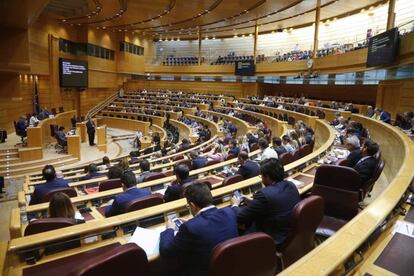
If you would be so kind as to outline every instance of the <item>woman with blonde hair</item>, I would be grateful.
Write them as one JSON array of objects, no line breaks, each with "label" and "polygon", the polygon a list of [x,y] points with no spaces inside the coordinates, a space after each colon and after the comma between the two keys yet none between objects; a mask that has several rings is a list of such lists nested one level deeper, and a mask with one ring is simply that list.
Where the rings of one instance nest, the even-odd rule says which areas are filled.
[{"label": "woman with blonde hair", "polygon": [[84,221],[83,217],[80,214],[76,213],[69,196],[64,193],[58,192],[53,195],[49,203],[49,207],[48,211],[50,219],[51,218],[59,218],[76,219],[76,223],[83,223]]},{"label": "woman with blonde hair", "polygon": [[292,146],[296,149],[298,149],[301,145],[301,143],[299,139],[298,133],[294,130],[293,130],[289,132],[289,138],[290,136]]},{"label": "woman with blonde hair", "polygon": [[124,171],[130,170],[129,163],[127,157],[125,157],[121,159],[117,165],[119,167]]}]

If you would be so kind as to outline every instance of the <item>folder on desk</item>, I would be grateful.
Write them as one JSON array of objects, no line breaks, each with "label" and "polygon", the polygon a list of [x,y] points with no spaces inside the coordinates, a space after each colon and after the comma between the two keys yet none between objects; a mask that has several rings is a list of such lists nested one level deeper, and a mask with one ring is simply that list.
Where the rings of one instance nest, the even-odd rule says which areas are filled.
[{"label": "folder on desk", "polygon": [[141,247],[146,253],[148,257],[152,255],[158,255],[159,253],[159,247],[160,235],[161,231],[159,230],[149,229],[138,227],[137,227],[128,242],[129,243],[134,243]]}]

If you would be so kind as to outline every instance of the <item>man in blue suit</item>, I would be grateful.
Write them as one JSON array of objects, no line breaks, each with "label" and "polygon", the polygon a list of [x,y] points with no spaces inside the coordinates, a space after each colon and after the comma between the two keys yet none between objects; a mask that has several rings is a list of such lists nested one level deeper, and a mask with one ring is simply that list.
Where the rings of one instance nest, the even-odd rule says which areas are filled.
[{"label": "man in blue suit", "polygon": [[291,228],[291,218],[293,209],[300,200],[300,196],[298,191],[294,184],[288,181],[284,180],[284,170],[283,166],[277,158],[270,158],[261,162],[260,171],[264,188],[254,194],[252,201],[248,202],[246,207],[241,210],[238,206],[240,205],[241,199],[237,197],[233,196],[232,201],[234,211],[237,213],[237,220],[240,225],[247,229],[247,232],[253,232],[260,231],[272,236],[277,246],[281,245],[285,240]]},{"label": "man in blue suit", "polygon": [[199,156],[199,154],[197,150],[195,150],[191,152],[190,155],[192,162],[192,168],[193,170],[198,169],[204,167],[208,160],[207,157]]},{"label": "man in blue suit", "polygon": [[87,166],[88,174],[80,178],[80,181],[87,180],[95,178],[97,178],[105,176],[104,174],[98,172],[98,168],[96,164],[94,163],[92,163]]},{"label": "man in blue suit", "polygon": [[363,156],[353,167],[359,174],[361,178],[361,184],[363,184],[369,180],[373,176],[378,163],[378,161],[374,156],[379,150],[379,145],[371,140],[367,139],[364,142],[362,149],[362,156]]},{"label": "man in blue suit", "polygon": [[130,202],[136,199],[150,195],[152,193],[147,189],[140,189],[136,187],[136,175],[131,171],[125,171],[121,176],[121,181],[123,185],[124,193],[115,196],[114,200],[112,204],[106,208],[105,215],[107,217],[118,215],[124,213],[127,206]]},{"label": "man in blue suit", "polygon": [[69,181],[64,179],[57,179],[56,177],[56,173],[55,168],[51,165],[47,165],[43,168],[42,173],[43,177],[46,181],[45,183],[40,185],[36,185],[36,187],[30,201],[29,205],[33,205],[36,204],[41,203],[44,196],[49,192],[53,190],[64,188],[68,188],[69,186],[68,185]]},{"label": "man in blue suit", "polygon": [[254,161],[250,160],[248,155],[246,152],[242,151],[243,152],[240,152],[238,156],[238,160],[241,165],[236,173],[240,175],[245,179],[246,179],[259,175],[260,171],[260,167],[258,163]]},{"label": "man in blue suit", "polygon": [[202,182],[189,186],[184,193],[191,213],[194,217],[188,221],[180,220],[185,222],[180,226],[176,235],[173,234],[176,227],[175,223],[168,221],[167,228],[160,236],[160,255],[163,257],[178,257],[181,264],[180,275],[208,275],[208,271],[210,255],[214,247],[219,243],[238,236],[237,223],[234,211],[230,208],[224,208],[218,209],[212,204],[213,198],[207,183]]},{"label": "man in blue suit", "polygon": [[175,183],[172,183],[166,190],[164,194],[164,198],[163,198],[165,202],[169,202],[175,200],[180,199],[182,195],[182,185],[189,182],[193,181],[194,179],[193,177],[189,177],[189,170],[188,166],[183,164],[176,167],[175,166],[174,172],[176,179]]}]

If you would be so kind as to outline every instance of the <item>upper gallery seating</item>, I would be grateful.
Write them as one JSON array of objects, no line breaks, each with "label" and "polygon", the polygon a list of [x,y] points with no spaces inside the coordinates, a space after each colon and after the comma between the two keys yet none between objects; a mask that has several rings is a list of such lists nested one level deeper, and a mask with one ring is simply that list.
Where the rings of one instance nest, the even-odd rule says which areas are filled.
[{"label": "upper gallery seating", "polygon": [[168,56],[162,63],[162,65],[172,66],[191,65],[197,65],[198,63],[198,57],[180,57]]}]

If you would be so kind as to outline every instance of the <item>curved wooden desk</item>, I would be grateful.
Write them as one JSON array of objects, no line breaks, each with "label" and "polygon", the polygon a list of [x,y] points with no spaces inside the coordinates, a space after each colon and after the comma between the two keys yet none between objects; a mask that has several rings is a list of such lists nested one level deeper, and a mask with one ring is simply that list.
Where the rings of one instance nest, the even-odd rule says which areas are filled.
[{"label": "curved wooden desk", "polygon": [[193,144],[198,138],[198,136],[194,134],[193,133],[191,128],[185,124],[179,121],[172,119],[170,119],[170,123],[172,126],[177,127],[180,135],[179,138],[181,140],[184,138],[188,138]]},{"label": "curved wooden desk", "polygon": [[258,129],[254,126],[251,126],[246,122],[236,117],[231,116],[223,113],[212,111],[202,111],[208,113],[215,117],[222,118],[223,118],[233,123],[237,128],[237,136],[241,135],[245,135],[247,132],[251,131],[255,131]]},{"label": "curved wooden desk", "polygon": [[397,204],[412,181],[414,176],[414,143],[407,137],[397,129],[387,124],[364,117],[360,115],[353,114],[352,119],[361,123],[368,128],[371,136],[380,146],[383,158],[386,164],[383,173],[389,183],[387,187],[376,199],[336,233],[334,236],[327,240],[308,254],[285,270],[281,275],[317,275],[334,273],[362,244],[384,220]]}]

